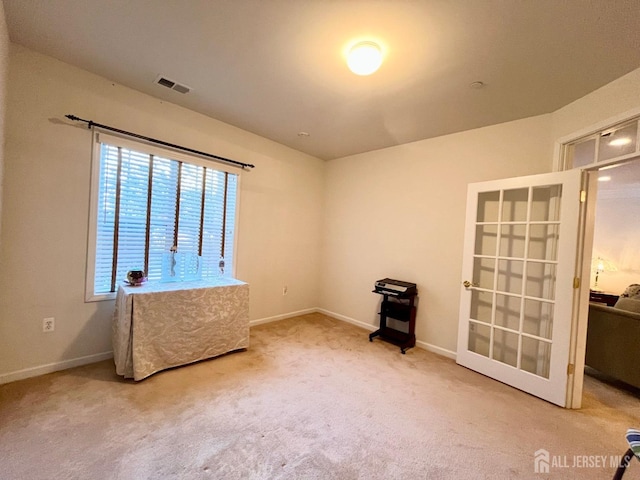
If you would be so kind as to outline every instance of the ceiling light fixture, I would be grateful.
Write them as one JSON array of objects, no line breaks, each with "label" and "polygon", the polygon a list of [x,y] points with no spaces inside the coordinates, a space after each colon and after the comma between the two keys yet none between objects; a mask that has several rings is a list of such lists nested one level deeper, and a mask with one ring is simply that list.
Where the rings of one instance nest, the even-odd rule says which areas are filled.
[{"label": "ceiling light fixture", "polygon": [[598,181],[603,182],[609,181],[611,180],[611,176],[600,176],[598,179]]},{"label": "ceiling light fixture", "polygon": [[614,139],[613,139],[607,143],[611,146],[622,146],[627,145],[631,143],[631,139],[628,137],[619,137]]},{"label": "ceiling light fixture", "polygon": [[355,74],[363,76],[369,75],[378,70],[382,62],[382,52],[379,45],[370,41],[363,41],[355,44],[349,51],[347,58],[347,63],[350,70]]}]

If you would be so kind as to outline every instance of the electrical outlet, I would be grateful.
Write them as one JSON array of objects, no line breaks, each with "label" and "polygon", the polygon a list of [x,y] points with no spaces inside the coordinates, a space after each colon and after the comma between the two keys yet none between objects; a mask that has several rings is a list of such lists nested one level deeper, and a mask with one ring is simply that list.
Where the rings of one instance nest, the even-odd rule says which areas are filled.
[{"label": "electrical outlet", "polygon": [[288,291],[288,286],[284,285],[286,286],[283,286],[283,288],[282,292],[283,296],[287,295]]},{"label": "electrical outlet", "polygon": [[51,332],[55,330],[55,318],[53,317],[43,318],[43,332]]}]

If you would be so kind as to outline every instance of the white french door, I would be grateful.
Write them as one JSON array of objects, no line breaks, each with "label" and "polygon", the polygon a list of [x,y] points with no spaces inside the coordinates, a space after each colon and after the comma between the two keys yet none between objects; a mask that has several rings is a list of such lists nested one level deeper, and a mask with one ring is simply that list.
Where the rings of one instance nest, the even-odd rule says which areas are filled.
[{"label": "white french door", "polygon": [[566,398],[573,304],[580,205],[581,172],[577,170],[471,184],[468,191],[457,354],[457,362],[466,367],[561,406],[566,406]]}]

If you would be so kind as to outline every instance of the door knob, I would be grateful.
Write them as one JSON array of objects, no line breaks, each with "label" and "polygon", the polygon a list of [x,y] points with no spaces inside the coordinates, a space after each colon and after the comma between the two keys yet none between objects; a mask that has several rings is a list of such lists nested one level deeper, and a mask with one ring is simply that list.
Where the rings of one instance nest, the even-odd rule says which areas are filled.
[{"label": "door knob", "polygon": [[473,283],[467,280],[466,279],[463,283],[463,285],[465,288],[474,287],[478,287],[479,285],[475,283]]}]

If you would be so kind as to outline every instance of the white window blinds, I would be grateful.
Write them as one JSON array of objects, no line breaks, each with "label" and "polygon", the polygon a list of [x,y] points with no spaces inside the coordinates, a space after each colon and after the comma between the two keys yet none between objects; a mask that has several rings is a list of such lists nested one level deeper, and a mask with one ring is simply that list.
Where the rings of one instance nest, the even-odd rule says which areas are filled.
[{"label": "white window blinds", "polygon": [[93,297],[114,292],[129,270],[140,269],[146,271],[149,281],[161,280],[163,256],[175,246],[178,252],[198,254],[202,257],[202,277],[209,278],[221,274],[220,262],[223,258],[225,272],[233,272],[235,223],[238,175],[201,164],[195,157],[192,161],[180,154],[180,159],[170,158],[170,153],[120,140],[116,137],[98,135],[99,158],[95,218],[95,250],[93,284]]}]

